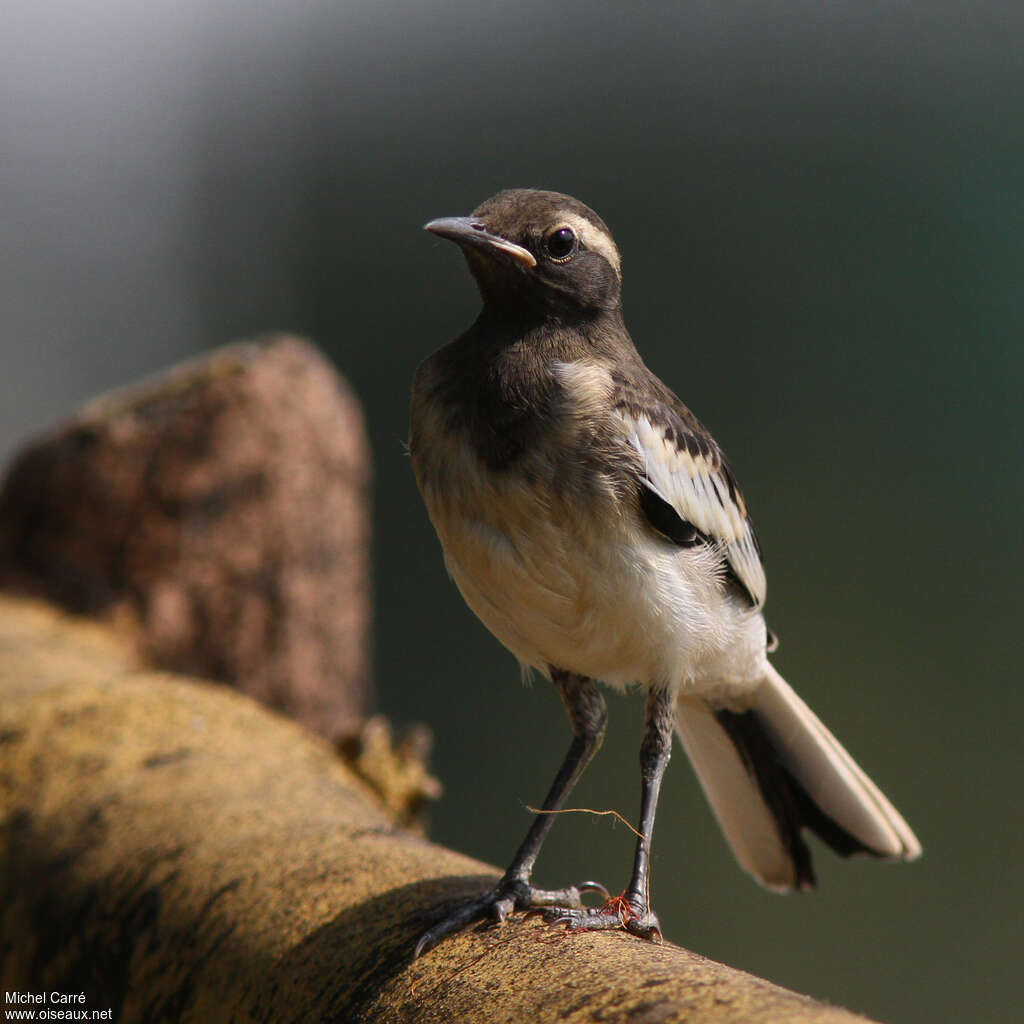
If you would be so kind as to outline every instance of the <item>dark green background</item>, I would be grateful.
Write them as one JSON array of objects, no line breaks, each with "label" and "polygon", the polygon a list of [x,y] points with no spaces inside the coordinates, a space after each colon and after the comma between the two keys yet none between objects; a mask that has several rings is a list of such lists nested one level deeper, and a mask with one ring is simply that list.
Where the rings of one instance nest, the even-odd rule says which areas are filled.
[{"label": "dark green background", "polygon": [[[403,452],[408,384],[417,360],[458,333],[476,313],[475,292],[455,249],[419,231],[429,217],[465,213],[499,187],[532,185],[570,192],[597,208],[624,252],[626,319],[647,362],[693,407],[729,454],[747,495],[767,558],[770,622],[783,641],[775,662],[904,812],[924,843],[925,857],[911,867],[839,862],[822,851],[818,894],[782,898],[759,891],[735,866],[680,753],[668,773],[654,847],[653,895],[668,937],[708,955],[891,1021],[995,1021],[1016,1016],[1021,929],[1020,689],[1021,460],[1024,6],[1016,3],[737,2],[652,5],[171,2],[42,13],[17,0],[1,54],[0,286],[7,324],[0,406],[3,449],[86,396],[231,338],[280,327],[311,333],[363,395],[376,456],[376,672],[379,708],[397,721],[428,721],[436,732],[435,766],[447,789],[432,818],[435,839],[501,865],[509,859],[568,739],[563,713],[546,683],[522,689],[515,663],[472,618],[449,583]],[[627,880],[633,837],[607,820],[574,816],[559,822],[538,868],[542,884],[597,876],[616,889]],[[635,815],[640,699],[610,695],[610,736],[572,803]]]}]

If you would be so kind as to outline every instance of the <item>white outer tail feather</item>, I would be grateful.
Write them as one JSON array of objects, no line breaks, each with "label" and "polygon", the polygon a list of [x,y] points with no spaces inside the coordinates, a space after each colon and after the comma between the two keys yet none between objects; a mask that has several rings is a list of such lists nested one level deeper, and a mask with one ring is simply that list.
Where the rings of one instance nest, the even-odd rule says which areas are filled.
[{"label": "white outer tail feather", "polygon": [[[821,811],[876,855],[888,859],[912,860],[921,853],[921,845],[903,818],[810,709],[769,663],[761,684],[753,694],[751,705],[783,764]],[[677,732],[715,815],[741,866],[766,887],[780,892],[798,885],[797,869],[774,816],[741,755],[705,700],[681,696],[677,704]]]},{"label": "white outer tail feather", "polygon": [[781,836],[775,820],[731,739],[717,721],[711,708],[703,699],[685,697],[677,701],[677,732],[713,812],[741,867],[767,888],[782,892],[797,885],[794,865]]}]

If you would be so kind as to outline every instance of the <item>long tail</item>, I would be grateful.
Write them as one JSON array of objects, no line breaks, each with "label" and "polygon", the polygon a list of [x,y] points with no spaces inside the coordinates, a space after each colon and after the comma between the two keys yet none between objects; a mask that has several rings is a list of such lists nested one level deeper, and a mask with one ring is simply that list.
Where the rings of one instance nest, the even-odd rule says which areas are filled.
[{"label": "long tail", "polygon": [[715,710],[703,699],[683,697],[677,703],[677,731],[713,810],[741,866],[765,886],[779,891],[814,887],[810,852],[802,835],[805,828],[813,832],[840,855],[866,854],[887,859],[913,860],[922,848],[904,819],[785,680],[770,665],[748,711]]}]

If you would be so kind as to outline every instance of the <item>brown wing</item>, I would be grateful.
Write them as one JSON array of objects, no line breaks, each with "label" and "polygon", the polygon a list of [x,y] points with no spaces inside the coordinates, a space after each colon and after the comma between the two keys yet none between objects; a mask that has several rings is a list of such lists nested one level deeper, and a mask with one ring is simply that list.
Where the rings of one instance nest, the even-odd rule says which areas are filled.
[{"label": "brown wing", "polygon": [[[727,563],[757,608],[763,605],[766,594],[766,580],[757,540],[738,486],[719,446],[687,408],[655,378],[651,378],[652,388],[642,391],[625,379],[614,380],[612,403],[626,436],[639,455],[643,466],[641,484],[661,501],[641,500],[642,507],[655,528],[678,543],[693,543],[691,528],[722,547]],[[670,520],[673,511],[680,522]]]}]

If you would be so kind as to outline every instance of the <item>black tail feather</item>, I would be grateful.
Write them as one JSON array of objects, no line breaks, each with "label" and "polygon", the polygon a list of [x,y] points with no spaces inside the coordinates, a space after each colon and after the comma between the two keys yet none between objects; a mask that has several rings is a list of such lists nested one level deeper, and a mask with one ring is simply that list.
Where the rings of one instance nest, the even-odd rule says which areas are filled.
[{"label": "black tail feather", "polygon": [[838,854],[844,856],[862,853],[877,855],[873,851],[831,818],[813,801],[799,781],[794,777],[780,758],[776,748],[756,711],[736,712],[717,710],[715,717],[736,748],[747,770],[755,780],[766,804],[776,821],[784,843],[794,863],[797,888],[811,889],[816,885],[810,850],[801,834],[804,828],[809,829]]}]

